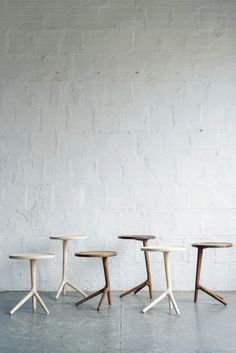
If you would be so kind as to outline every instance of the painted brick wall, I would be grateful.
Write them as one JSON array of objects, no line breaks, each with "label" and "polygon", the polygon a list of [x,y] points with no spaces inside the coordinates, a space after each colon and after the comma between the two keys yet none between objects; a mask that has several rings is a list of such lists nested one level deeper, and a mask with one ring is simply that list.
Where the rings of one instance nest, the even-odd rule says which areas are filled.
[{"label": "painted brick wall", "polygon": [[[8,260],[8,254],[16,252],[49,251],[56,254],[56,260],[41,262],[38,267],[38,278],[41,289],[56,290],[61,276],[61,243],[48,240],[49,235],[61,233],[89,234],[89,240],[70,244],[70,274],[83,289],[99,288],[103,280],[101,264],[96,261],[81,260],[73,257],[73,251],[91,249],[110,249],[119,251],[119,257],[111,259],[111,279],[113,289],[124,289],[144,278],[143,254],[139,250],[139,244],[118,240],[116,235],[135,233],[157,234],[159,243],[187,245],[186,253],[172,255],[172,263],[174,288],[178,290],[192,290],[194,283],[196,252],[190,246],[192,242],[208,240],[234,241],[236,237],[236,1],[187,1],[131,0],[8,1],[0,0],[0,256],[0,289],[26,289],[29,284],[29,271],[27,262]],[[236,250],[206,251],[203,279],[214,288],[229,290],[236,289]],[[154,286],[157,290],[164,287],[162,260],[156,253],[151,255]]]}]

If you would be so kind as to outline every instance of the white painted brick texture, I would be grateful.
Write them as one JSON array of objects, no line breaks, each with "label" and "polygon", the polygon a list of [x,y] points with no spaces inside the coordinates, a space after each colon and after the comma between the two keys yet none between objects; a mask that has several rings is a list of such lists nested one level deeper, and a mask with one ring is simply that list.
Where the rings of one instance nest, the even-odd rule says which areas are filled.
[{"label": "white painted brick texture", "polygon": [[[14,252],[50,251],[56,254],[55,260],[38,264],[40,289],[57,290],[61,274],[61,243],[48,240],[49,235],[60,233],[80,233],[89,235],[88,240],[70,243],[69,274],[85,289],[97,289],[103,280],[100,263],[73,258],[75,250],[98,249],[118,250],[119,255],[110,262],[112,289],[123,290],[145,277],[143,257],[138,243],[118,240],[118,234],[148,233],[157,235],[156,243],[183,244],[188,248],[185,253],[172,256],[174,290],[192,290],[194,286],[196,251],[191,246],[191,242],[220,240],[235,242],[236,236],[236,29],[236,7],[234,1],[216,0],[197,1],[127,0],[23,0],[1,0],[0,5],[0,277],[0,290],[28,289],[29,268],[24,262],[8,260],[8,254]],[[206,251],[203,278],[213,289],[236,290],[236,250]],[[152,254],[151,261],[155,289],[163,289],[165,285],[161,256]]]}]

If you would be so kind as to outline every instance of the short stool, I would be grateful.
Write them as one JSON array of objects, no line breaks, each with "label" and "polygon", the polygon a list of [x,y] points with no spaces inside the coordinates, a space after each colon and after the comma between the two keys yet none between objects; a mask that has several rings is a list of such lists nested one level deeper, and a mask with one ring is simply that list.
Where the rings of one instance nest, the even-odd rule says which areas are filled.
[{"label": "short stool", "polygon": [[[151,278],[150,265],[148,252],[144,252],[146,268],[147,276],[146,280],[142,283],[126,291],[120,295],[121,298],[133,292],[135,294],[141,290],[148,285],[150,298],[152,298],[152,285]],[[148,245],[148,240],[157,238],[153,235],[122,235],[117,238],[121,239],[132,240],[140,241],[143,243],[143,247],[147,247]]]},{"label": "short stool", "polygon": [[80,252],[74,254],[78,257],[97,258],[101,258],[103,262],[104,275],[105,279],[105,287],[95,292],[83,299],[79,301],[75,304],[77,306],[91,299],[100,294],[102,294],[102,296],[98,305],[97,310],[99,311],[101,307],[103,300],[107,294],[109,306],[110,304],[111,306],[111,300],[110,283],[108,265],[108,258],[117,255],[117,253],[113,251],[88,251],[84,252]]},{"label": "short stool", "polygon": [[172,308],[172,304],[178,316],[180,314],[179,310],[173,295],[172,288],[171,280],[170,265],[169,256],[170,252],[177,251],[181,251],[185,250],[185,247],[179,246],[170,246],[160,245],[162,246],[144,247],[140,250],[142,250],[146,252],[159,252],[163,253],[164,259],[165,272],[166,278],[167,290],[161,295],[142,310],[144,314],[146,312],[159,302],[166,297],[168,297],[170,310]]},{"label": "short stool", "polygon": [[197,260],[196,274],[195,283],[194,302],[196,303],[198,298],[198,291],[201,290],[212,297],[220,302],[225,305],[227,305],[227,304],[224,300],[224,298],[205,287],[203,287],[200,283],[201,263],[202,265],[203,250],[209,248],[225,248],[232,247],[232,243],[216,242],[205,242],[201,243],[196,243],[192,244],[192,247],[196,247],[198,249]]},{"label": "short stool", "polygon": [[46,313],[49,314],[49,312],[41,297],[39,295],[37,291],[36,282],[36,260],[41,260],[54,258],[54,254],[47,254],[31,253],[27,253],[25,254],[15,254],[9,255],[10,260],[11,259],[24,260],[30,260],[31,276],[31,291],[13,308],[10,312],[11,315],[15,313],[23,304],[31,298],[32,298],[32,302],[33,310],[36,310],[36,300],[39,300],[38,301]]},{"label": "short stool", "polygon": [[56,299],[58,299],[63,289],[63,295],[65,295],[66,294],[65,287],[67,285],[85,297],[86,297],[86,294],[70,281],[67,278],[67,271],[68,251],[68,241],[71,240],[80,240],[88,238],[88,236],[82,235],[73,235],[69,236],[65,235],[59,235],[55,236],[51,236],[50,239],[55,240],[62,240],[63,244],[63,259],[62,274],[62,278],[58,291],[56,295]]}]

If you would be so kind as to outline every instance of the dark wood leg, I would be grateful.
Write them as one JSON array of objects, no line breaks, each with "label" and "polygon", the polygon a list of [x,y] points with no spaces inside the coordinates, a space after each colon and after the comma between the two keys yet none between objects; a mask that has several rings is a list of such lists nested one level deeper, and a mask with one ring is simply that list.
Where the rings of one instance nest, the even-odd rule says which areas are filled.
[{"label": "dark wood leg", "polygon": [[94,293],[93,293],[79,301],[74,304],[77,306],[95,297],[104,292],[104,288],[102,289],[101,289],[97,291]]},{"label": "dark wood leg", "polygon": [[[149,288],[149,294],[151,300],[153,297],[152,288],[151,275],[150,266],[149,255],[147,251],[144,251],[145,261],[146,265],[147,277],[147,285]],[[148,246],[148,241],[146,240],[144,241],[143,242],[143,246],[146,247]]]},{"label": "dark wood leg", "polygon": [[103,265],[105,280],[105,287],[109,305],[111,305],[111,300],[110,283],[109,271],[108,264],[108,258],[103,258]]},{"label": "dark wood leg", "polygon": [[202,261],[203,249],[198,249],[197,262],[196,274],[195,285],[194,301],[195,303],[197,302],[199,286],[200,286],[200,279],[201,267]]},{"label": "dark wood leg", "polygon": [[108,258],[103,258],[103,265],[105,280],[105,287],[93,293],[85,298],[84,298],[75,304],[77,306],[91,299],[100,294],[102,294],[102,296],[99,302],[97,309],[99,311],[101,307],[105,297],[107,294],[109,306],[110,304],[111,306],[111,300],[110,283],[108,265]]},{"label": "dark wood leg", "polygon": [[225,305],[227,305],[227,304],[224,300],[224,298],[217,294],[205,287],[200,284],[200,277],[202,261],[203,253],[203,249],[201,248],[198,249],[197,262],[196,276],[195,285],[194,301],[196,304],[198,297],[198,291],[201,290],[215,299]]},{"label": "dark wood leg", "polygon": [[[152,287],[151,278],[150,265],[148,252],[144,251],[145,260],[147,275],[147,279],[142,283],[121,294],[120,297],[121,298],[131,293],[137,294],[135,293],[137,293],[145,287],[148,286],[149,288],[149,294],[151,299],[152,297]],[[143,246],[145,247],[148,246],[148,240],[144,240],[143,242]]]},{"label": "dark wood leg", "polygon": [[220,302],[225,305],[227,305],[227,304],[224,300],[224,298],[223,298],[217,294],[207,288],[200,285],[199,289],[200,289],[205,292],[205,293],[209,295]]},{"label": "dark wood leg", "polygon": [[103,293],[99,302],[97,309],[97,311],[99,311],[105,297],[107,293],[107,289],[104,289]]}]

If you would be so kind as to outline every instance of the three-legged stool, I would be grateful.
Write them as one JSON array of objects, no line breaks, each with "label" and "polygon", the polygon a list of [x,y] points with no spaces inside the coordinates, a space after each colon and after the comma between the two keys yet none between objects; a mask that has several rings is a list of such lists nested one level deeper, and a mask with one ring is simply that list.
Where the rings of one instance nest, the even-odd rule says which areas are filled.
[{"label": "three-legged stool", "polygon": [[56,299],[58,299],[63,289],[63,295],[67,294],[66,293],[65,286],[68,285],[76,291],[83,295],[84,297],[88,296],[86,294],[70,281],[67,278],[67,271],[68,251],[68,241],[71,240],[79,240],[88,238],[88,236],[82,235],[77,235],[69,236],[63,235],[60,235],[56,236],[51,236],[50,239],[57,240],[62,240],[63,242],[63,259],[62,276],[62,280],[57,293],[56,295]]},{"label": "three-legged stool", "polygon": [[192,244],[192,247],[196,247],[198,249],[197,260],[196,274],[195,285],[194,301],[196,304],[198,297],[198,291],[201,290],[203,291],[220,302],[225,305],[227,305],[227,304],[224,300],[224,298],[205,287],[203,287],[200,283],[201,263],[202,265],[203,250],[207,248],[225,248],[232,247],[232,243],[216,242],[205,242],[201,243],[198,243]]},{"label": "three-legged stool", "polygon": [[108,257],[115,256],[117,255],[117,253],[113,251],[85,251],[87,252],[83,252],[75,253],[75,256],[81,257],[96,258],[102,258],[105,280],[105,287],[101,289],[81,300],[75,304],[77,306],[91,299],[100,294],[102,294],[102,296],[99,302],[97,309],[99,311],[101,307],[103,300],[107,294],[109,306],[110,304],[111,306],[111,300],[110,283],[108,265]]},{"label": "three-legged stool", "polygon": [[31,290],[10,312],[11,316],[12,315],[27,301],[31,298],[32,298],[32,302],[33,310],[36,310],[36,300],[39,300],[38,301],[46,313],[49,314],[49,312],[41,297],[39,295],[37,291],[36,282],[36,260],[50,259],[55,257],[54,256],[53,254],[45,254],[31,253],[28,253],[24,254],[13,254],[9,256],[10,259],[25,260],[30,260],[31,276]]},{"label": "three-legged stool", "polygon": [[[152,298],[152,287],[151,278],[150,265],[148,252],[144,252],[146,268],[147,275],[147,279],[142,283],[128,290],[120,295],[121,298],[133,292],[135,294],[141,290],[148,285],[150,298]],[[148,245],[148,240],[157,238],[153,235],[123,235],[118,237],[119,239],[123,239],[132,240],[142,241],[143,245],[143,247],[147,247]]]},{"label": "three-legged stool", "polygon": [[161,295],[142,310],[143,312],[144,313],[151,309],[151,308],[159,302],[166,297],[168,297],[170,310],[172,308],[172,304],[178,316],[180,314],[179,310],[173,295],[172,289],[171,278],[170,267],[169,256],[170,252],[175,251],[181,251],[185,250],[185,247],[178,246],[167,246],[161,245],[163,246],[144,247],[140,250],[142,250],[146,252],[150,251],[153,252],[162,252],[164,257],[165,272],[166,278],[167,290]]}]

